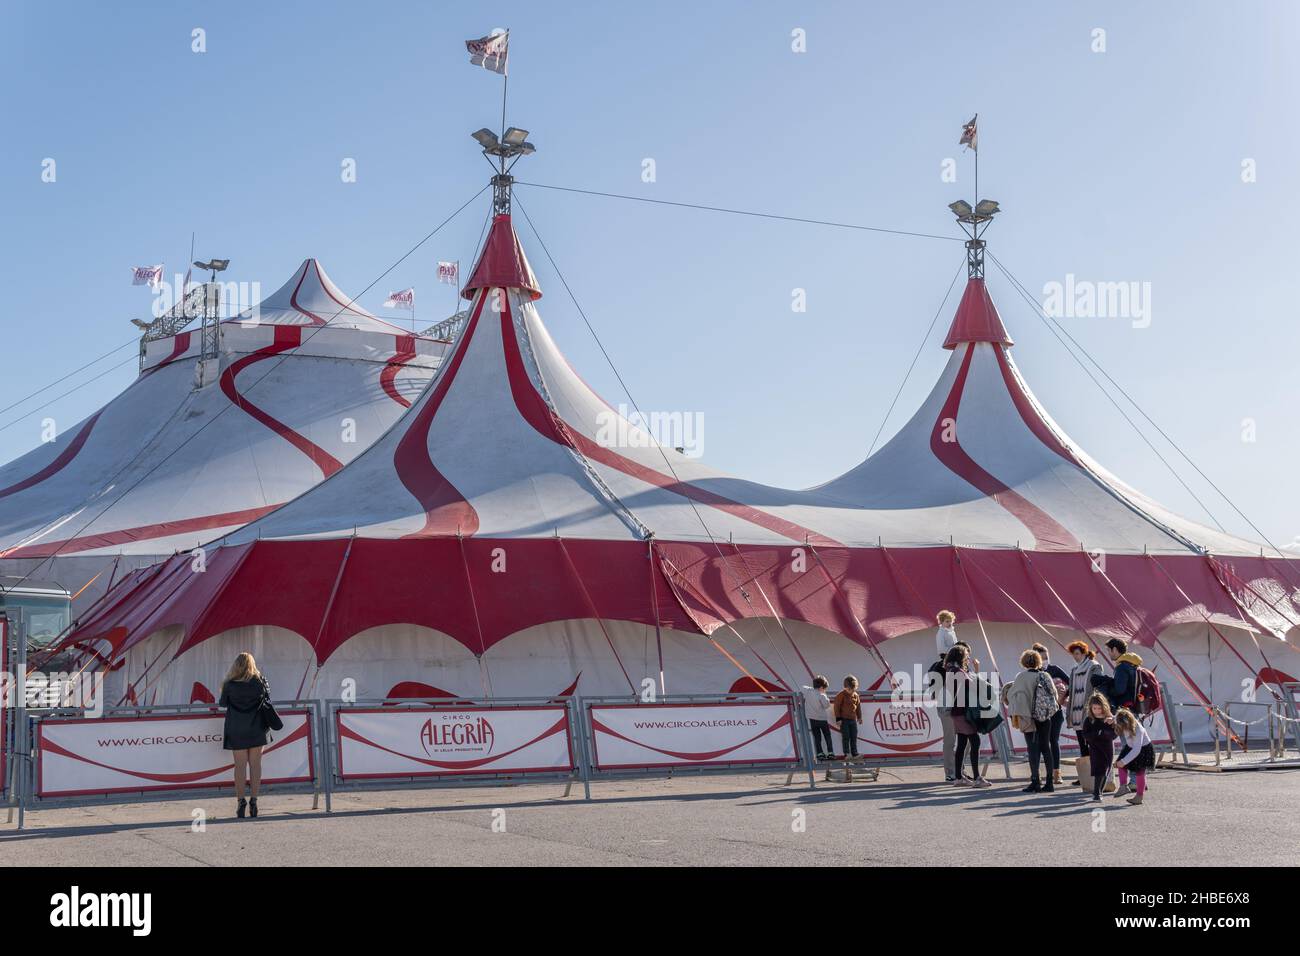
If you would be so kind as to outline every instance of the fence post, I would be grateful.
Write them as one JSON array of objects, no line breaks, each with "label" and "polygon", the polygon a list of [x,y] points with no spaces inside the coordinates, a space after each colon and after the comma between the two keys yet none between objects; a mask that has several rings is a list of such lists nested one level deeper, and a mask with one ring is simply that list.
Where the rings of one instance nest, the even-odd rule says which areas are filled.
[{"label": "fence post", "polygon": [[816,789],[815,776],[815,767],[811,745],[811,729],[807,715],[802,706],[797,706],[793,696],[789,702],[795,720],[796,726],[799,731],[797,745],[803,756],[803,763],[808,776],[810,789]]},{"label": "fence post", "polygon": [[15,645],[15,691],[17,695],[14,710],[14,745],[10,755],[12,759],[23,761],[24,772],[17,778],[23,782],[18,786],[18,830],[24,829],[28,786],[32,778],[31,769],[31,744],[32,738],[27,718],[27,631],[23,609],[19,609],[14,627]]}]

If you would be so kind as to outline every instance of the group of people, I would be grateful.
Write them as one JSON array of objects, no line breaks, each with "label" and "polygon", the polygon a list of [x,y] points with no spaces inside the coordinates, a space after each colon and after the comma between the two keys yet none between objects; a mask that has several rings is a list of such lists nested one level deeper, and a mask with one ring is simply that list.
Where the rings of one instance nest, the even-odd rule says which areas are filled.
[{"label": "group of people", "polygon": [[[1087,761],[1093,800],[1098,802],[1113,768],[1119,772],[1116,799],[1130,795],[1129,804],[1142,805],[1146,791],[1146,773],[1155,763],[1154,746],[1138,715],[1141,657],[1129,651],[1126,641],[1116,638],[1105,643],[1115,673],[1108,675],[1089,644],[1078,639],[1065,647],[1073,662],[1069,672],[1052,663],[1047,646],[1037,642],[1020,656],[1021,672],[1002,688],[1001,701],[1014,727],[1026,737],[1032,779],[1024,792],[1052,792],[1065,784],[1061,770],[1060,736],[1067,723]],[[989,788],[980,768],[980,736],[992,733],[1004,719],[991,686],[982,675],[969,645],[956,637],[954,613],[944,610],[937,615],[936,659],[929,669],[943,733],[943,762],[946,781],[958,786]],[[858,758],[858,727],[863,715],[856,676],[845,676],[842,689],[832,700],[827,679],[819,675],[802,692],[818,761]],[[831,728],[839,729],[843,757],[835,756]],[[1085,787],[1087,779],[1080,771],[1078,784]],[[969,777],[962,771],[969,759]]]}]

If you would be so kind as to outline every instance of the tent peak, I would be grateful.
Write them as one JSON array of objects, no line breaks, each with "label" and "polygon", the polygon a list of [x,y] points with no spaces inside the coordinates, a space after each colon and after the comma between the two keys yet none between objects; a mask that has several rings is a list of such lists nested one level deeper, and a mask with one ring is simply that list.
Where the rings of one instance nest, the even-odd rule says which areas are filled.
[{"label": "tent peak", "polygon": [[985,285],[983,277],[970,277],[943,345],[944,349],[954,349],[957,345],[968,342],[989,342],[1008,347],[1014,344],[1007,332]]},{"label": "tent peak", "polygon": [[509,213],[498,213],[494,219],[482,252],[462,293],[465,298],[471,299],[477,290],[491,287],[520,289],[533,300],[539,299],[542,293],[514,230]]}]

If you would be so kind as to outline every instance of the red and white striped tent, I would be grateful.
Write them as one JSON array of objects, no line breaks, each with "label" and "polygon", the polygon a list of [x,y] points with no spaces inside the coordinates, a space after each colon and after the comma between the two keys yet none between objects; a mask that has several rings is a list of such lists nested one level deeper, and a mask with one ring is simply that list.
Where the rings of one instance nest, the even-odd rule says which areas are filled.
[{"label": "red and white striped tent", "polygon": [[507,216],[497,216],[468,286],[470,320],[433,383],[395,427],[349,465],[291,503],[214,543],[199,574],[185,555],[133,576],[110,594],[76,636],[101,641],[105,654],[123,660],[124,695],[139,700],[207,699],[238,650],[252,650],[280,695],[336,696],[349,678],[360,697],[633,693],[649,679],[671,694],[800,686],[816,671],[837,679],[852,671],[868,686],[888,686],[884,674],[931,662],[933,613],[951,607],[983,665],[1015,673],[1019,651],[1036,639],[1055,647],[1084,634],[1096,645],[1113,635],[1133,639],[1179,697],[1218,703],[1239,697],[1242,679],[1270,680],[1271,661],[1295,673],[1295,650],[1281,640],[1300,618],[1300,565],[1175,516],[1118,481],[1080,451],[1034,400],[1010,356],[1011,342],[981,279],[970,279],[948,336],[949,364],[928,398],[892,441],[856,469],[815,489],[792,491],[730,478],[659,444],[597,397],[560,354],[536,310],[540,289]]},{"label": "red and white striped tent", "polygon": [[56,580],[75,592],[94,579],[85,596],[101,594],[113,576],[191,548],[270,512],[340,469],[398,420],[431,378],[449,343],[415,336],[366,312],[333,284],[315,259],[307,259],[280,289],[253,308],[221,323],[218,366],[200,381],[201,333],[196,329],[146,343],[138,379],[107,405],[47,443],[0,468],[0,571]]}]

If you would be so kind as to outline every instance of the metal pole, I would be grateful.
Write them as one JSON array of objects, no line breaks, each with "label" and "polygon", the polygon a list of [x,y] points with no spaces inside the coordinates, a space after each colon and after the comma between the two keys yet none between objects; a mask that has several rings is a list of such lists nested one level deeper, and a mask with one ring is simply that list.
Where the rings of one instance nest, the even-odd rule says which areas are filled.
[{"label": "metal pole", "polygon": [[23,772],[17,774],[18,784],[18,830],[23,829],[25,822],[25,807],[27,800],[27,790],[31,778],[30,729],[28,725],[26,710],[27,684],[27,630],[24,610],[19,608],[14,628],[16,650],[15,659],[15,690],[17,697],[14,713],[14,745],[10,755],[23,761]]},{"label": "metal pole", "polygon": [[574,699],[575,708],[579,713],[574,725],[574,734],[578,743],[580,768],[584,791],[584,801],[591,802],[591,792],[592,759],[587,734],[590,728],[587,718],[589,711],[585,703],[585,698],[579,697]]}]

